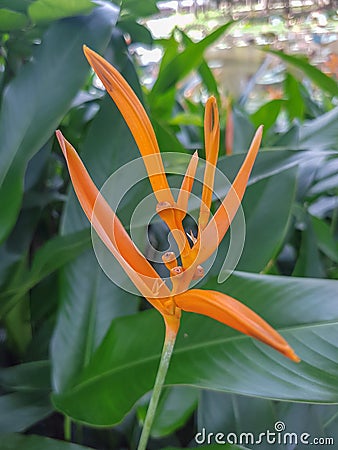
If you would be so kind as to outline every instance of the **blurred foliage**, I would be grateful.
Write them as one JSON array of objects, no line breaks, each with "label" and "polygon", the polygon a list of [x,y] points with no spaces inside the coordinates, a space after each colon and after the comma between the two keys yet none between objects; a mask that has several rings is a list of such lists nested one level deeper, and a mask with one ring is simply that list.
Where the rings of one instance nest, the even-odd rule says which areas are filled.
[{"label": "blurred foliage", "polygon": [[[118,289],[102,272],[91,249],[89,226],[72,191],[61,153],[55,142],[54,131],[58,126],[79,151],[95,182],[100,186],[117,168],[139,156],[138,149],[115,105],[97,83],[81,51],[85,43],[109,59],[123,74],[147,108],[162,150],[173,152],[191,154],[196,148],[203,158],[203,105],[207,95],[214,94],[219,102],[222,128],[219,168],[233,181],[256,128],[262,122],[265,127],[263,143],[243,203],[247,227],[246,242],[236,271],[228,278],[220,256],[200,286],[217,289],[239,299],[263,316],[290,341],[303,361],[297,366],[266,347],[214,321],[191,314],[185,316],[152,433],[150,448],[180,448],[197,445],[193,438],[198,431],[235,433],[275,431],[275,422],[284,421],[287,431],[337,439],[338,369],[337,333],[338,329],[337,281],[338,273],[338,130],[337,83],[301,58],[270,50],[288,65],[280,97],[262,103],[253,113],[248,106],[248,93],[239,99],[222,99],[218,83],[203,54],[232,26],[231,22],[220,27],[196,44],[183,31],[175,30],[170,38],[155,43],[163,47],[163,57],[152,87],[142,89],[139,81],[142,70],[129,54],[129,43],[153,44],[151,34],[138,19],[157,13],[156,1],[129,0],[92,2],[88,0],[0,0],[0,242],[0,317],[1,321],[0,428],[2,449],[66,450],[134,448],[142,425],[159,358],[164,329],[156,311],[147,311],[142,299]],[[144,192],[144,185],[133,188],[133,199],[123,202],[120,217],[129,217]],[[149,231],[161,249],[167,246],[167,237],[162,227],[154,225]],[[186,96],[192,78],[198,81],[198,99]],[[225,156],[225,135],[234,136],[230,153]],[[270,445],[247,442],[244,447],[268,449]],[[63,427],[70,428],[72,443],[64,441]],[[226,194],[226,187],[216,182],[217,197]],[[227,254],[228,238],[223,241],[220,254]],[[236,450],[238,442],[221,447]],[[274,447],[287,449],[281,442]],[[293,68],[302,72],[297,78]]]}]

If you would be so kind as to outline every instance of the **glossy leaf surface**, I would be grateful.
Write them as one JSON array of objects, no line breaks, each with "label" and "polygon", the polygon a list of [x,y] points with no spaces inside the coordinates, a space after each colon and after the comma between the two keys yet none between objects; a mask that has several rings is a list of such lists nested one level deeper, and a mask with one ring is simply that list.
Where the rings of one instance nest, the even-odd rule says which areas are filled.
[{"label": "glossy leaf surface", "polygon": [[[63,116],[67,111],[73,98],[84,82],[89,70],[88,65],[82,53],[83,41],[100,51],[106,46],[117,18],[118,10],[112,6],[106,5],[96,8],[89,17],[74,18],[54,23],[47,31],[40,46],[35,51],[32,61],[23,66],[18,74],[6,87],[3,94],[0,116],[0,132],[1,138],[0,155],[1,159],[0,174],[0,202],[2,206],[2,213],[0,217],[0,242],[7,236],[17,217],[21,203],[23,188],[23,178],[28,161],[46,142],[52,134]],[[67,76],[63,75],[67,66]]]},{"label": "glossy leaf surface", "polygon": [[1,437],[2,450],[69,450],[90,450],[89,447],[85,447],[80,445],[75,444],[52,439],[45,437],[34,435],[5,434],[4,434]]},{"label": "glossy leaf surface", "polygon": [[[336,359],[337,343],[334,337],[337,332],[338,309],[336,300],[337,281],[303,279],[256,275],[238,272],[233,274],[224,285],[218,285],[216,281],[208,281],[207,288],[220,290],[239,299],[259,314],[282,333],[303,360],[298,364],[290,362],[272,350],[214,321],[192,314],[185,314],[176,348],[166,382],[170,384],[184,384],[250,395],[286,400],[333,403],[338,402],[337,389],[338,364]],[[163,331],[161,319],[152,311],[114,321],[107,335],[87,366],[72,386],[53,396],[56,407],[78,420],[93,424],[108,425],[120,421],[138,399],[152,387],[160,353]],[[119,346],[122,339],[123,351]],[[121,391],[121,386],[129,387]]]}]

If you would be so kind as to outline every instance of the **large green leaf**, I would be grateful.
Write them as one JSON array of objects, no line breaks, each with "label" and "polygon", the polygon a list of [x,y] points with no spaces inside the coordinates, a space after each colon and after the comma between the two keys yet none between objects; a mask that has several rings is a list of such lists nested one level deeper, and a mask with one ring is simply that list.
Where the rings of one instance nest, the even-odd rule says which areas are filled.
[{"label": "large green leaf", "polygon": [[304,102],[301,94],[300,83],[292,75],[288,73],[285,80],[284,84],[284,88],[287,96],[286,107],[288,112],[289,120],[293,122],[293,119],[298,118],[302,120],[304,116]]},{"label": "large green leaf", "polygon": [[243,200],[243,205],[246,221],[246,239],[242,255],[236,270],[241,270],[258,272],[266,266],[271,258],[275,256],[281,246],[286,233],[290,218],[292,205],[294,200],[296,189],[296,173],[295,169],[290,169],[271,177],[260,181],[251,186],[247,191]]},{"label": "large green leaf", "polygon": [[37,422],[43,419],[53,411],[53,408],[46,393],[37,393],[15,392],[16,393],[7,394],[0,397],[0,433],[20,432],[25,430]]},{"label": "large green leaf", "polygon": [[[178,340],[167,378],[167,384],[184,384],[255,396],[296,401],[338,403],[337,377],[338,373],[337,350],[338,309],[336,300],[337,282],[330,280],[307,279],[257,275],[236,272],[221,286],[215,281],[209,281],[208,288],[221,290],[239,299],[253,309],[282,333],[303,360],[298,364],[291,362],[272,349],[217,322],[195,314],[185,314]],[[158,314],[150,311],[114,321],[107,335],[88,365],[73,384],[53,397],[55,406],[76,420],[97,425],[110,425],[121,420],[137,400],[152,387],[154,380],[164,334],[163,324]]]},{"label": "large green leaf", "polygon": [[56,20],[67,17],[90,13],[94,7],[94,3],[90,0],[37,0],[29,6],[28,10],[31,20],[35,23],[47,22]]},{"label": "large green leaf", "polygon": [[0,8],[0,31],[8,31],[19,30],[23,28],[24,26],[28,24],[28,17],[23,14],[18,12],[3,8]]},{"label": "large green leaf", "polygon": [[82,51],[82,44],[86,43],[100,52],[106,46],[118,15],[118,9],[112,6],[106,5],[96,8],[90,16],[64,20],[55,23],[46,31],[41,44],[37,48],[33,55],[32,61],[23,66],[20,72],[7,86],[4,90],[0,114],[0,133],[1,137],[0,152],[0,201],[1,205],[0,228],[0,242],[6,237],[15,221],[20,207],[22,197],[24,173],[29,159],[38,151],[51,135],[68,109],[73,98],[84,82],[89,70],[89,66],[85,60]]},{"label": "large green leaf", "polygon": [[337,240],[333,238],[333,233],[330,227],[325,221],[311,215],[311,221],[314,233],[315,233],[318,244],[319,249],[336,263],[338,263],[338,244]]},{"label": "large green leaf", "polygon": [[24,13],[26,12],[28,7],[34,0],[0,0],[0,8],[10,9],[11,10]]},{"label": "large green leaf", "polygon": [[[151,430],[151,436],[156,438],[166,436],[174,432],[183,426],[196,408],[200,394],[199,390],[183,386],[166,387],[162,392],[158,406],[156,410],[156,415]],[[146,414],[149,402],[145,402],[137,408],[138,415],[142,422],[144,421]]]},{"label": "large green leaf", "polygon": [[320,88],[334,96],[338,96],[338,85],[336,81],[332,78],[322,72],[317,68],[310,64],[308,60],[304,56],[292,55],[285,54],[283,51],[273,50],[267,50],[268,52],[276,55],[280,58],[285,62],[303,71],[304,74]]},{"label": "large green leaf", "polygon": [[52,439],[45,437],[34,435],[8,434],[1,434],[1,442],[2,450],[69,450],[90,450],[89,448],[75,444]]},{"label": "large green leaf", "polygon": [[70,261],[74,259],[85,250],[88,249],[90,242],[90,235],[89,230],[83,230],[67,236],[58,236],[45,243],[35,254],[32,265],[31,270],[26,272],[21,275],[21,280],[16,280],[0,293],[0,317],[7,313],[28,291],[49,275]]},{"label": "large green leaf", "polygon": [[[215,434],[223,431],[226,440],[246,445],[255,450],[268,450],[272,447],[281,450],[288,450],[292,444],[296,449],[302,449],[314,443],[314,438],[333,438],[335,443],[337,436],[336,426],[338,418],[337,413],[338,405],[322,405],[272,401],[258,398],[252,398],[220,392],[202,391],[198,412],[198,429],[200,433],[199,437],[207,439],[209,435],[211,442],[215,442]],[[307,445],[301,446],[301,434],[309,441]],[[284,428],[279,434],[272,435],[278,430]],[[327,441],[327,449],[330,445],[330,441]],[[269,440],[267,432],[271,432]],[[307,437],[302,433],[308,433]]]},{"label": "large green leaf", "polygon": [[25,363],[2,369],[0,369],[0,384],[7,389],[30,392],[43,391],[50,390],[50,365],[49,361],[35,361],[33,362]]},{"label": "large green leaf", "polygon": [[[245,224],[245,240],[243,250],[237,265],[237,270],[253,272],[260,272],[266,267],[270,260],[274,258],[280,249],[286,234],[289,223],[291,212],[291,208],[294,202],[296,187],[296,168],[291,168],[269,177],[260,180],[251,184],[247,189],[242,202]],[[236,216],[231,226],[231,232],[227,233],[217,252],[217,257],[210,271],[209,275],[218,276],[228,251],[230,238],[235,240],[239,236],[238,230],[241,225],[240,216]],[[224,281],[223,275],[220,275],[220,281]],[[226,268],[232,269],[234,267],[227,267]],[[234,257],[235,252],[230,260]]]},{"label": "large green leaf", "polygon": [[322,278],[325,275],[320,258],[316,236],[313,229],[312,224],[308,216],[304,216],[302,223],[302,228],[304,228],[301,233],[301,239],[299,251],[297,261],[293,273],[294,276],[314,277]]},{"label": "large green leaf", "polygon": [[338,117],[338,106],[330,111],[315,119],[307,122],[300,129],[300,145],[302,148],[317,149],[338,149],[338,132],[336,124]]},{"label": "large green leaf", "polygon": [[[277,420],[282,418],[277,415],[275,403],[269,400],[254,397],[250,398],[232,394],[203,390],[201,396],[198,407],[198,422],[197,429],[206,436],[211,433],[223,432],[227,438],[231,439],[236,442],[247,445],[251,448],[256,448],[252,445],[251,436],[258,440],[259,433],[269,430],[274,431],[274,425]],[[263,438],[258,446],[267,450]],[[274,448],[281,448],[274,444]],[[248,433],[242,435],[240,433]],[[214,436],[212,440],[214,443]]]},{"label": "large green leaf", "polygon": [[[314,163],[321,163],[325,157],[330,155],[330,152],[318,151],[271,150],[262,149],[258,154],[249,181],[249,185],[256,183],[261,180],[281,173],[286,170],[298,165],[300,166],[310,161]],[[220,157],[217,167],[225,174],[230,181],[233,181],[240,168],[244,158],[244,154],[236,154],[229,157]],[[218,197],[223,198],[228,190],[228,186],[224,186],[224,180],[216,177],[214,189]]]}]

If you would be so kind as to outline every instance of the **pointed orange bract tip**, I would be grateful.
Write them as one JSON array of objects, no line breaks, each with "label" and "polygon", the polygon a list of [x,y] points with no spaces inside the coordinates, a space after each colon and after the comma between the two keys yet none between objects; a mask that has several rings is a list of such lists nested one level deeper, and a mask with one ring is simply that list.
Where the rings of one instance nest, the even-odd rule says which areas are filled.
[{"label": "pointed orange bract tip", "polygon": [[144,161],[154,192],[159,202],[168,201],[174,205],[174,200],[169,187],[167,180],[154,130],[143,106],[127,82],[117,70],[103,58],[95,52],[86,46],[83,46],[83,50],[88,61],[103,84],[111,97],[120,111],[128,126],[143,157],[152,155],[152,158],[145,158]]},{"label": "pointed orange bract tip", "polygon": [[[61,132],[57,130],[56,135],[67,163],[68,168],[74,189],[80,203],[88,219],[103,242],[119,262],[135,285],[145,297],[149,298],[156,297],[167,297],[171,294],[169,290],[157,273],[135,245],[114,212],[102,196],[93,182],[75,149],[71,145],[63,136]],[[153,288],[155,281],[159,284],[158,292],[154,295]]]},{"label": "pointed orange bract tip", "polygon": [[212,196],[213,190],[215,173],[219,150],[220,132],[219,117],[216,99],[212,96],[208,100],[206,104],[204,123],[205,145],[206,165],[204,174],[203,187],[201,201],[200,212],[198,222],[199,229],[203,230],[206,226],[208,222],[210,214],[210,208],[212,200]]},{"label": "pointed orange bract tip", "polygon": [[301,361],[283,337],[258,315],[246,306],[233,298],[222,293],[208,290],[193,289],[175,296],[175,302],[178,307],[185,311],[193,312],[208,316],[258,340],[270,346],[295,362]]},{"label": "pointed orange bract tip", "polygon": [[181,186],[178,196],[177,201],[177,207],[182,213],[182,217],[179,219],[183,220],[186,214],[188,207],[188,203],[191,192],[195,178],[195,176],[199,159],[197,150],[195,151],[190,160],[183,180]]},{"label": "pointed orange bract tip", "polygon": [[257,130],[245,159],[236,177],[227,194],[215,214],[201,233],[200,242],[200,248],[198,258],[198,263],[201,264],[212,255],[219,245],[230,225],[237,211],[241,204],[253,166],[256,159],[262,138],[263,126],[260,126]]}]

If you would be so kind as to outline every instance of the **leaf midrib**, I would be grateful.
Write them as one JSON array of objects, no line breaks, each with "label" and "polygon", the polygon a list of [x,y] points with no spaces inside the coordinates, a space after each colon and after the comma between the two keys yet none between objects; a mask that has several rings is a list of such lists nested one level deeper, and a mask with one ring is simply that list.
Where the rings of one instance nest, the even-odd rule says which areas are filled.
[{"label": "leaf midrib", "polygon": [[[77,392],[100,379],[103,379],[126,369],[130,369],[154,360],[159,360],[161,352],[159,352],[150,356],[115,367],[98,375],[92,377],[87,380],[72,387],[68,392],[60,393],[62,395],[67,395],[70,391],[71,395]],[[180,349],[174,350],[174,355],[181,354],[188,351],[197,350],[201,347],[205,348],[234,341],[238,341],[246,339],[250,339],[251,338],[243,334],[230,337],[211,340],[207,344],[203,343],[200,343],[184,347]],[[278,331],[292,331],[318,327],[338,325],[338,320],[334,320],[332,321],[318,322],[316,323],[299,325],[294,327],[277,328]]]}]

